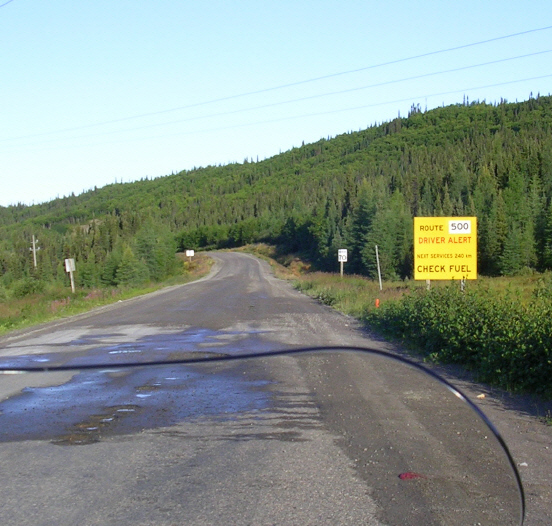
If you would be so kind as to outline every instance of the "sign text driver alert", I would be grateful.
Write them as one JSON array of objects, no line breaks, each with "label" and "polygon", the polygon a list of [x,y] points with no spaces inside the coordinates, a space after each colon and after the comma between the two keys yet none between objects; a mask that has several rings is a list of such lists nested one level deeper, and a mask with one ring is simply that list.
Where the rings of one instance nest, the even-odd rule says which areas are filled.
[{"label": "sign text driver alert", "polygon": [[414,251],[415,261],[414,276],[416,280],[448,280],[477,279],[477,217],[415,217],[414,222]]}]

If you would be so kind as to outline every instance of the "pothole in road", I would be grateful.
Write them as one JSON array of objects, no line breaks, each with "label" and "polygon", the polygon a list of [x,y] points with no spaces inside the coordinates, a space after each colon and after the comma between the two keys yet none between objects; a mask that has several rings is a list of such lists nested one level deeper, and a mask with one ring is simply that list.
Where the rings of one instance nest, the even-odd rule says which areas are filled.
[{"label": "pothole in road", "polygon": [[132,414],[141,409],[136,405],[125,405],[110,408],[106,413],[92,415],[87,419],[72,426],[67,433],[51,440],[53,444],[63,446],[88,445],[99,442],[103,433],[107,432],[107,428],[117,422],[118,420],[126,415]]}]

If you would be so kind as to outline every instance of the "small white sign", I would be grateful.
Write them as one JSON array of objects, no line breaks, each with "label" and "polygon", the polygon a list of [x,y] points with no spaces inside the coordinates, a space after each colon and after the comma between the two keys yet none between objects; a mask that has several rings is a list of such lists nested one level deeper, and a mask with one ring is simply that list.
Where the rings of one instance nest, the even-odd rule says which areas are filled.
[{"label": "small white sign", "polygon": [[348,257],[347,249],[338,249],[338,261],[341,262],[347,262],[347,255]]},{"label": "small white sign", "polygon": [[72,258],[68,259],[65,259],[65,268],[67,273],[74,272],[76,269],[75,264],[75,260]]},{"label": "small white sign", "polygon": [[194,257],[195,253],[195,251],[193,250],[186,250],[186,257]]}]

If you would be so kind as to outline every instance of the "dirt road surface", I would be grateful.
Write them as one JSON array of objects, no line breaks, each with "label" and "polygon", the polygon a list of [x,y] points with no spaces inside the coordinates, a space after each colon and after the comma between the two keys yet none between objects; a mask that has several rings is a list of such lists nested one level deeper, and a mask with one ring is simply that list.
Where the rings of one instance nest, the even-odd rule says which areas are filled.
[{"label": "dirt road surface", "polygon": [[[245,254],[215,253],[216,266],[207,278],[107,307],[0,339],[0,366],[111,363],[102,370],[0,375],[0,460],[3,482],[0,492],[0,520],[2,524],[198,524],[448,524],[511,524],[519,506],[513,475],[493,435],[461,400],[415,370],[385,359],[353,352],[292,355],[231,362],[116,369],[127,361],[177,360],[192,356],[234,356],[315,345],[368,347],[404,356],[404,350],[373,336],[352,320],[299,294],[287,283],[273,277],[267,264]],[[531,526],[552,524],[552,428],[538,419],[550,408],[529,398],[515,397],[472,383],[461,370],[437,369],[485,411],[507,441],[525,485],[528,506],[526,524]]]}]

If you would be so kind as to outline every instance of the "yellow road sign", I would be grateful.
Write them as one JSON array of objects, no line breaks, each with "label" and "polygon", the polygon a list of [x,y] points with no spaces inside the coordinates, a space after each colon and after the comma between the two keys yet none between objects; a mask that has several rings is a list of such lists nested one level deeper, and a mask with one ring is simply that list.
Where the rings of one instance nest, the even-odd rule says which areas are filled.
[{"label": "yellow road sign", "polygon": [[414,279],[419,280],[448,280],[477,279],[477,217],[414,217]]}]

